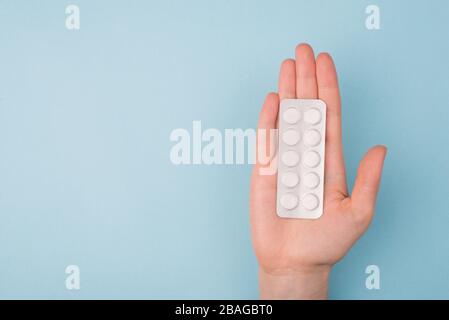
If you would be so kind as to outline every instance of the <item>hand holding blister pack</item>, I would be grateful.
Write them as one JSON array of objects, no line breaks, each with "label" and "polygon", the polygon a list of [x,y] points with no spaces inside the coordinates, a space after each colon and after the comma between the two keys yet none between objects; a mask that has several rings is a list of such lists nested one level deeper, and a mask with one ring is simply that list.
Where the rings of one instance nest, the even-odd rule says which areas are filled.
[{"label": "hand holding blister pack", "polygon": [[[387,150],[385,146],[378,145],[369,149],[360,161],[352,190],[348,190],[344,160],[341,121],[342,108],[335,65],[329,53],[321,53],[316,56],[310,45],[300,44],[295,49],[295,59],[285,59],[280,66],[278,91],[267,94],[259,116],[258,126],[261,134],[258,141],[262,148],[257,150],[257,160],[251,176],[250,207],[251,235],[259,265],[259,276],[260,298],[265,299],[326,299],[328,295],[328,282],[332,267],[343,258],[368,227],[373,217],[381,178],[383,165]],[[268,143],[267,129],[270,133]],[[367,119],[358,119],[362,123]],[[277,131],[277,140],[273,135]]]},{"label": "hand holding blister pack", "polygon": [[314,99],[283,99],[280,104],[279,127],[277,197],[277,213],[279,217],[288,218],[317,219],[323,214],[323,195],[325,142],[326,118],[326,105],[322,100]]}]

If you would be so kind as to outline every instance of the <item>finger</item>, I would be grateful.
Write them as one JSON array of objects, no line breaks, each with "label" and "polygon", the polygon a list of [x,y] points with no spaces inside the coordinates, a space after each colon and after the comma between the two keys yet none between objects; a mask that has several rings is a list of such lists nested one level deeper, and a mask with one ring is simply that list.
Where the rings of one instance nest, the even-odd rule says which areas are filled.
[{"label": "finger", "polygon": [[281,65],[280,73],[279,78],[279,83],[278,87],[279,95],[280,100],[284,99],[295,98],[296,96],[296,80],[295,61],[292,59],[285,59]]},{"label": "finger", "polygon": [[[270,142],[270,136],[273,136],[277,138],[276,134],[270,135],[270,131],[276,128],[277,117],[279,106],[279,96],[275,93],[269,93],[266,98],[259,116],[256,153],[258,159],[252,173],[251,184],[250,200],[252,227],[256,227],[264,230],[276,216],[274,213],[276,204],[276,187],[277,181],[276,168],[276,158],[272,158],[272,154],[276,152],[276,142]],[[263,149],[262,154],[268,154],[268,160],[266,155],[259,156],[261,147]],[[260,138],[264,136],[267,137],[262,143]],[[259,132],[265,130],[261,135]],[[265,217],[260,220],[259,217]]]},{"label": "finger", "polygon": [[296,97],[303,99],[316,99],[318,95],[317,86],[316,70],[315,59],[313,50],[310,45],[306,44],[301,44],[296,47]]},{"label": "finger", "polygon": [[271,92],[266,97],[259,115],[258,128],[265,129],[274,129],[276,126],[276,121],[278,113],[279,105],[279,97],[277,93]]},{"label": "finger", "polygon": [[342,196],[347,196],[347,191],[342,142],[341,117],[341,107],[337,76],[334,64],[329,54],[325,53],[321,53],[317,58],[316,64],[316,68],[318,87],[318,97],[325,102],[327,106],[326,119],[326,138],[325,161],[325,194],[329,194],[329,192],[336,192]]},{"label": "finger", "polygon": [[273,158],[275,152],[276,144],[273,140],[273,136],[275,136],[275,132],[272,131],[276,128],[276,124],[279,106],[279,98],[278,94],[274,93],[269,93],[266,97],[261,111],[259,116],[256,148],[257,162],[258,165],[267,165],[269,161]]},{"label": "finger", "polygon": [[376,198],[381,178],[383,165],[387,150],[385,146],[375,146],[369,150],[361,161],[359,166],[357,175],[351,198],[351,207],[356,215],[364,221],[370,221],[374,212]]}]

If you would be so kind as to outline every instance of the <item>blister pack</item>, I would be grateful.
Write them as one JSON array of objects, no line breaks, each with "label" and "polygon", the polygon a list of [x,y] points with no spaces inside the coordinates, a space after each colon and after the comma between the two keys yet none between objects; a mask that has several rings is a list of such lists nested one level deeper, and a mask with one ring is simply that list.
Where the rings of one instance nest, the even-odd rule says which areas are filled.
[{"label": "blister pack", "polygon": [[279,115],[278,171],[277,188],[277,213],[279,217],[288,218],[317,219],[323,214],[323,194],[326,119],[326,105],[322,100],[312,99],[285,99],[281,101]]}]

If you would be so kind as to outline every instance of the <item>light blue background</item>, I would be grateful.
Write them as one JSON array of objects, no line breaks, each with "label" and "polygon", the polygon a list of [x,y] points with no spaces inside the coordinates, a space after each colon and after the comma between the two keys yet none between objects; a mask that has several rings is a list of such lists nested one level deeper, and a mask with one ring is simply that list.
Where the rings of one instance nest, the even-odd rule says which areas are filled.
[{"label": "light blue background", "polygon": [[[265,93],[276,89],[279,64],[284,58],[292,57],[296,43],[309,41],[317,51],[329,51],[334,57],[339,73],[344,109],[344,144],[349,182],[353,180],[358,161],[369,146],[380,143],[389,147],[376,216],[368,232],[332,272],[330,298],[449,298],[449,86],[448,1],[442,1],[151,1],[0,1],[0,298],[257,298],[257,266],[250,243],[248,213],[249,166],[173,166],[169,160],[171,130],[180,127],[190,129],[193,120],[201,120],[204,128],[254,128]],[[64,268],[71,263],[81,266],[81,291],[66,291]],[[368,31],[365,27],[365,6],[376,3],[381,9],[381,31]],[[381,269],[381,290],[371,292],[365,288],[365,266],[376,263]],[[81,31],[68,31],[65,27],[65,5],[78,4],[81,11]]]}]

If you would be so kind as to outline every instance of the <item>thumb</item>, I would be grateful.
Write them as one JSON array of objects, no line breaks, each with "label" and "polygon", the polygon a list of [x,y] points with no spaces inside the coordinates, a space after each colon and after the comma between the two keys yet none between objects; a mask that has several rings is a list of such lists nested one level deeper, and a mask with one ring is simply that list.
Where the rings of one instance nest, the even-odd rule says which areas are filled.
[{"label": "thumb", "polygon": [[358,215],[359,220],[369,222],[373,216],[377,194],[381,178],[383,165],[387,150],[385,146],[378,145],[378,146],[373,147],[368,151],[360,162],[351,198],[351,207],[355,215]]}]

